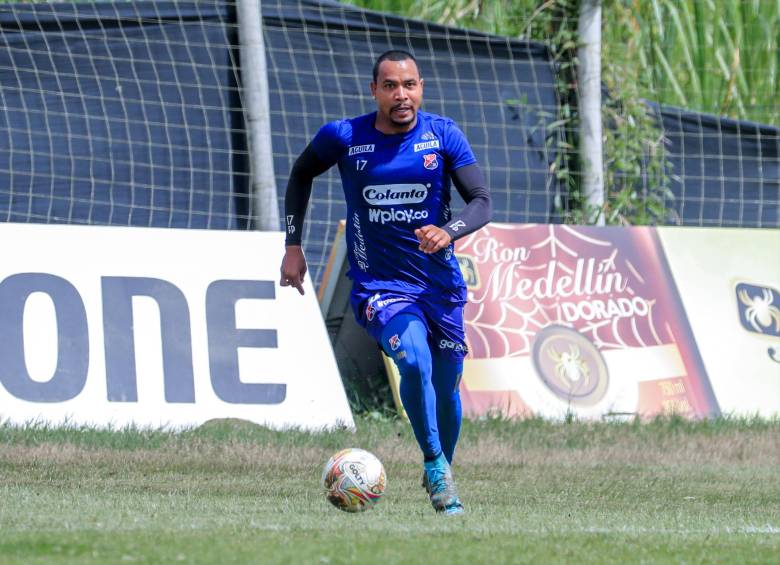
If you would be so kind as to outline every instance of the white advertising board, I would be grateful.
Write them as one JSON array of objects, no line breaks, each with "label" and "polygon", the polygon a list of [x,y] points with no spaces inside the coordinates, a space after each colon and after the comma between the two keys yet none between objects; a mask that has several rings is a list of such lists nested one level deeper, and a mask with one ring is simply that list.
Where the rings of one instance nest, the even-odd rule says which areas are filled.
[{"label": "white advertising board", "polygon": [[279,268],[284,248],[283,233],[112,227],[0,224],[0,419],[13,423],[41,422],[117,426],[184,428],[217,418],[239,418],[276,428],[320,429],[354,424],[313,286],[307,279],[304,297],[292,288],[279,286]]}]

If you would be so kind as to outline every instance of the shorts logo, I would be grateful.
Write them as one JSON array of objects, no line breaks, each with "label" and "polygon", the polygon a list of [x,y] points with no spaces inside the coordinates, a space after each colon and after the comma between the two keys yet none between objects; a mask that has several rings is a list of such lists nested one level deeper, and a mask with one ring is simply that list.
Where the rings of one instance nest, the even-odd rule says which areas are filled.
[{"label": "shorts logo", "polygon": [[442,339],[439,343],[439,349],[446,350],[452,350],[456,352],[463,352],[468,354],[468,349],[464,344],[458,343],[448,340]]},{"label": "shorts logo", "polygon": [[423,150],[432,149],[438,149],[440,146],[439,142],[436,138],[432,140],[421,143],[414,144],[414,152],[418,152]]},{"label": "shorts logo", "polygon": [[423,155],[424,161],[424,166],[426,169],[433,170],[438,167],[437,154],[433,153]]},{"label": "shorts logo", "polygon": [[399,334],[396,334],[389,338],[389,344],[392,351],[395,351],[400,347],[401,343],[400,339],[398,335]]},{"label": "shorts logo", "polygon": [[373,305],[369,303],[365,309],[365,313],[366,317],[369,322],[373,321],[374,318],[376,313],[376,310]]},{"label": "shorts logo", "polygon": [[349,148],[348,155],[351,156],[362,153],[374,152],[375,146],[374,144],[365,144],[367,145],[352,146]]}]

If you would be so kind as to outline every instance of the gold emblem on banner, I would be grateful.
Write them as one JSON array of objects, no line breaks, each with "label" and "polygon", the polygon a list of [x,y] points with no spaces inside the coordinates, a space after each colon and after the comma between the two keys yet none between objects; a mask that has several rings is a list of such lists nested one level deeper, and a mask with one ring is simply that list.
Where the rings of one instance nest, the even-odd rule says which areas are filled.
[{"label": "gold emblem on banner", "polygon": [[570,328],[559,325],[552,325],[545,328],[538,333],[533,344],[532,355],[533,364],[538,376],[548,389],[559,398],[574,405],[586,407],[595,405],[605,397],[609,384],[609,378],[606,364],[600,352],[585,336]]}]

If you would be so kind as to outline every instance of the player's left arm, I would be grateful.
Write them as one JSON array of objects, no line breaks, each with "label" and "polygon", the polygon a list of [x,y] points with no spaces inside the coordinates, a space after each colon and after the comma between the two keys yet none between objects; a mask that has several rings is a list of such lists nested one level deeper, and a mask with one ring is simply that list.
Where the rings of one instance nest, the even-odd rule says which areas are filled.
[{"label": "player's left arm", "polygon": [[446,247],[452,242],[481,228],[491,220],[492,212],[492,202],[485,178],[477,162],[454,169],[452,176],[456,188],[466,204],[461,213],[452,218],[445,225],[440,227],[428,225],[414,231],[420,243],[419,249],[426,253],[435,253]]}]

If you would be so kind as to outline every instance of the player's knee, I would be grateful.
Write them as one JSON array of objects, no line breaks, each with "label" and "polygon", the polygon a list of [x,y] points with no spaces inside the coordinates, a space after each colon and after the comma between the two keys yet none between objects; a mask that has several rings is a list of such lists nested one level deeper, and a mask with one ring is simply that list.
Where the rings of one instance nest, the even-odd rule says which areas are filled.
[{"label": "player's knee", "polygon": [[421,382],[425,379],[430,379],[431,369],[430,355],[426,355],[426,351],[418,344],[413,344],[394,356],[394,359],[402,378],[408,381]]},{"label": "player's knee", "polygon": [[432,360],[427,341],[427,329],[421,320],[413,315],[401,314],[392,320],[385,330],[383,337],[383,346],[387,354],[394,360],[401,376],[410,379],[418,380],[426,377],[430,378],[432,367]]}]

